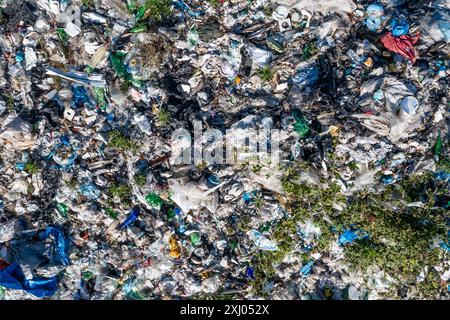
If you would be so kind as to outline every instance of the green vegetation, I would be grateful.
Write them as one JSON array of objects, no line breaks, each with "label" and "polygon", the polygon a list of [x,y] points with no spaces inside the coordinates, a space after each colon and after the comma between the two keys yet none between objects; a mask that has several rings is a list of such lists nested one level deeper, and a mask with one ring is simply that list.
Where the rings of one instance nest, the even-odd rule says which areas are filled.
[{"label": "green vegetation", "polygon": [[263,167],[259,164],[254,164],[256,165],[252,166],[252,171],[255,173],[259,172],[261,169]]},{"label": "green vegetation", "polygon": [[38,173],[40,170],[39,166],[36,163],[32,162],[28,162],[25,166],[25,170],[27,173],[32,175]]},{"label": "green vegetation", "polygon": [[266,82],[270,82],[272,80],[273,76],[273,72],[269,66],[264,66],[264,67],[260,69],[257,71],[259,76],[262,80]]},{"label": "green vegetation", "polygon": [[441,156],[439,159],[438,163],[437,161],[437,169],[445,171],[450,172],[450,157],[446,156]]},{"label": "green vegetation", "polygon": [[[251,228],[251,217],[248,215],[243,215],[245,216],[240,216],[238,222],[237,229],[242,232],[246,232],[250,230]],[[233,233],[233,232],[234,231],[230,232]]]},{"label": "green vegetation", "polygon": [[74,178],[71,179],[67,181],[65,181],[65,183],[70,189],[75,190],[77,186],[77,184],[78,184],[76,179]]},{"label": "green vegetation", "polygon": [[306,43],[304,47],[303,46],[303,50],[301,58],[302,61],[305,61],[309,59],[314,55],[316,54],[318,50],[316,45],[313,41],[313,43]]},{"label": "green vegetation", "polygon": [[13,95],[6,95],[5,98],[6,108],[9,110],[13,110],[15,105],[15,103]]},{"label": "green vegetation", "polygon": [[349,162],[348,165],[349,169],[353,171],[357,170],[358,168],[358,166],[355,162],[351,161],[353,162]]},{"label": "green vegetation", "polygon": [[131,188],[129,185],[123,184],[113,184],[113,185],[109,187],[109,192],[112,196],[120,198],[121,200],[125,200],[127,198],[131,195]]},{"label": "green vegetation", "polygon": [[169,124],[171,120],[170,114],[168,110],[166,109],[161,109],[157,112],[156,117],[156,119],[159,124],[164,126]]},{"label": "green vegetation", "polygon": [[221,1],[217,0],[208,0],[208,1],[213,7],[217,7],[221,5],[222,4]]},{"label": "green vegetation", "polygon": [[270,6],[272,5],[267,5],[263,7],[263,11],[266,16],[270,17],[272,15],[273,11],[272,7]]},{"label": "green vegetation", "polygon": [[81,4],[84,6],[89,7],[93,7],[94,5],[94,1],[92,0],[81,0]]},{"label": "green vegetation", "polygon": [[[376,265],[403,284],[415,280],[425,266],[433,267],[442,256],[442,249],[432,247],[432,243],[435,238],[445,239],[446,233],[445,219],[446,215],[445,209],[435,206],[435,197],[445,194],[445,190],[436,187],[431,174],[413,177],[389,186],[382,192],[378,194],[361,191],[349,197],[343,196],[335,183],[324,187],[294,183],[297,174],[291,169],[283,182],[283,187],[289,197],[288,211],[292,214],[271,227],[272,239],[276,240],[280,251],[264,252],[255,256],[252,263],[255,270],[255,279],[252,283],[252,290],[262,296],[267,296],[264,287],[267,281],[277,281],[274,265],[279,264],[300,240],[297,235],[297,223],[312,219],[313,223],[321,229],[321,237],[314,241],[312,253],[325,251],[342,231],[351,225],[368,231],[370,237],[345,246],[344,253],[348,263],[364,272],[371,265]],[[440,286],[438,273],[430,269],[425,280],[418,287],[423,297],[432,297]],[[405,206],[409,203],[423,200],[426,205],[422,208]],[[340,211],[333,208],[333,204],[340,204],[344,209]],[[300,254],[305,262],[309,259],[309,254]]]},{"label": "green vegetation", "polygon": [[132,150],[130,151],[135,151],[138,149],[138,145],[131,139],[123,135],[120,131],[116,130],[109,132],[109,139],[110,137],[109,145],[112,147],[117,149],[121,151]]},{"label": "green vegetation", "polygon": [[255,207],[259,209],[260,208],[262,207],[263,203],[263,198],[260,196],[259,196],[254,199],[254,203]]},{"label": "green vegetation", "polygon": [[145,175],[140,173],[141,174],[138,174],[134,175],[134,179],[136,184],[140,187],[143,187],[146,183],[146,177]]},{"label": "green vegetation", "polygon": [[155,20],[160,21],[166,18],[171,14],[172,10],[172,4],[171,0],[147,0],[146,3],[146,7],[149,11],[150,16],[155,19]]},{"label": "green vegetation", "polygon": [[118,217],[118,213],[112,209],[108,207],[109,208],[104,209],[105,214],[106,214],[111,218],[116,220]]}]

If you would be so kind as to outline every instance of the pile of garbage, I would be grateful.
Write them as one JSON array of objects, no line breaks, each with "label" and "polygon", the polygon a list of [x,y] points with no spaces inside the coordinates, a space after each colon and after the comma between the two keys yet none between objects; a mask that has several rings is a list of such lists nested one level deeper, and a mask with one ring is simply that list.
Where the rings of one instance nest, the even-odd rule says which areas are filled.
[{"label": "pile of garbage", "polygon": [[[0,299],[391,299],[448,299],[450,294],[449,133],[450,1],[263,0],[1,0],[0,5]],[[268,143],[272,159],[263,158],[244,147],[239,157],[229,152],[223,161],[220,137],[228,132],[234,140],[256,141],[255,131],[262,132],[258,146]]]}]

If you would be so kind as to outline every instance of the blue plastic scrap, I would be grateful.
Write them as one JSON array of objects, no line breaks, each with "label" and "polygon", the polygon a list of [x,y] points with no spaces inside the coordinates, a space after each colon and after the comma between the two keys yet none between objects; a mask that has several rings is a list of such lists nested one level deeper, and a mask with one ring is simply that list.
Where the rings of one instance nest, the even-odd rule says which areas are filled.
[{"label": "blue plastic scrap", "polygon": [[90,200],[95,200],[100,196],[101,192],[94,184],[90,183],[86,183],[81,185],[79,190],[82,195],[86,197]]},{"label": "blue plastic scrap", "polygon": [[254,280],[255,280],[254,273],[254,271],[252,267],[248,266],[247,265],[246,271],[246,275],[249,279]]},{"label": "blue plastic scrap", "polygon": [[439,244],[441,248],[443,248],[445,250],[450,251],[450,229],[447,234],[448,241],[446,242],[442,242]]},{"label": "blue plastic scrap", "polygon": [[392,29],[391,31],[394,36],[397,37],[408,34],[409,28],[409,23],[405,20],[407,19],[394,19],[391,21],[391,25]]},{"label": "blue plastic scrap", "polygon": [[445,171],[438,171],[440,172],[435,173],[435,178],[440,181],[445,181],[450,182],[450,173],[449,173]]},{"label": "blue plastic scrap", "polygon": [[20,290],[24,290],[29,293],[39,298],[49,297],[53,295],[58,289],[58,280],[56,276],[49,278],[44,278],[26,279],[25,275],[20,267],[17,263],[13,263],[4,269],[0,271],[0,285],[7,288]]},{"label": "blue plastic scrap", "polygon": [[256,191],[251,191],[253,192],[245,192],[243,195],[243,199],[245,203],[248,203],[252,201],[256,195]]},{"label": "blue plastic scrap", "polygon": [[[4,269],[0,270],[0,286],[12,289],[23,290],[39,298],[42,298],[52,296],[58,289],[58,274],[51,277],[36,277],[28,278],[23,271],[21,265],[22,264],[20,256],[16,256],[14,261]],[[40,255],[44,256],[46,259],[50,259],[47,255],[51,251],[51,264],[66,266],[70,264],[70,263],[67,253],[67,243],[62,230],[50,226],[45,229],[38,232],[24,232],[23,234],[28,235],[28,233],[37,235],[37,239],[42,240],[52,239],[53,241],[50,247],[46,249],[46,252],[39,252],[35,259],[41,259]],[[27,248],[30,244],[28,240],[20,240],[15,244]]]},{"label": "blue plastic scrap", "polygon": [[380,181],[385,184],[391,184],[395,182],[395,178],[391,175],[384,175],[380,177]]},{"label": "blue plastic scrap", "polygon": [[133,208],[128,216],[125,220],[124,222],[119,225],[119,229],[124,229],[126,228],[136,221],[139,215],[140,211],[140,207],[138,206],[137,206]]},{"label": "blue plastic scrap", "polygon": [[384,8],[382,5],[378,4],[374,3],[376,4],[371,4],[367,7],[366,12],[367,16],[368,16],[365,20],[365,24],[369,30],[374,31],[378,30],[381,26],[382,22],[386,19],[383,15],[384,13]]},{"label": "blue plastic scrap", "polygon": [[359,240],[364,239],[369,237],[369,233],[366,231],[362,229],[356,229],[350,228],[346,230],[340,235],[338,240],[340,245],[342,246],[353,243],[355,240]]},{"label": "blue plastic scrap", "polygon": [[61,265],[69,265],[69,259],[67,253],[67,244],[64,235],[63,231],[57,228],[49,226],[43,231],[39,232],[39,239],[44,240],[53,237],[55,245],[55,252],[57,253],[55,257]]},{"label": "blue plastic scrap", "polygon": [[205,14],[203,13],[205,12],[197,11],[193,11],[186,3],[181,0],[174,0],[173,3],[174,7],[182,11],[187,13],[191,18],[195,18]]},{"label": "blue plastic scrap", "polygon": [[74,107],[86,106],[90,106],[92,107],[93,105],[89,98],[85,89],[82,85],[73,85],[72,88],[73,97],[72,102]]},{"label": "blue plastic scrap", "polygon": [[312,269],[312,267],[314,263],[314,261],[312,260],[307,263],[308,264],[303,265],[301,269],[300,268],[300,273],[304,276],[306,276],[310,274]]},{"label": "blue plastic scrap", "polygon": [[318,68],[314,66],[309,66],[311,67],[308,67],[297,70],[295,74],[292,78],[292,82],[298,85],[299,85],[300,88],[304,88],[312,86],[318,81],[319,77],[319,72]]}]

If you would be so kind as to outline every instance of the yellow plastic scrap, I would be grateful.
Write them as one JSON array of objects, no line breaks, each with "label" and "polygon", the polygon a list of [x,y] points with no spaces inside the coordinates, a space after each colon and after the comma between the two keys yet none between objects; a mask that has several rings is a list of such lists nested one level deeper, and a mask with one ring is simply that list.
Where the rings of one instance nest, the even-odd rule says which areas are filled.
[{"label": "yellow plastic scrap", "polygon": [[373,61],[369,56],[364,62],[365,66],[370,67],[368,68],[372,67],[373,63]]},{"label": "yellow plastic scrap", "polygon": [[339,136],[340,128],[339,126],[330,126],[328,131],[331,136],[333,137],[337,137]]},{"label": "yellow plastic scrap", "polygon": [[180,246],[179,246],[175,236],[172,236],[169,240],[169,256],[172,258],[176,259],[180,258],[181,254],[181,250]]}]

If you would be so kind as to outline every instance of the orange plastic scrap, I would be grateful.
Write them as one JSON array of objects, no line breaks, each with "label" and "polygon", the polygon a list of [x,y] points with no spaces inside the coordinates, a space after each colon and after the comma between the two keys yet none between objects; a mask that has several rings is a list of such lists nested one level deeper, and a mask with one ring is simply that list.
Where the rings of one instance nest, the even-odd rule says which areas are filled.
[{"label": "orange plastic scrap", "polygon": [[408,59],[414,64],[418,57],[418,52],[414,46],[419,40],[419,32],[414,36],[408,35],[404,35],[397,37],[393,36],[391,32],[387,32],[386,34],[382,36],[381,41],[385,47],[391,51],[399,54]]}]

